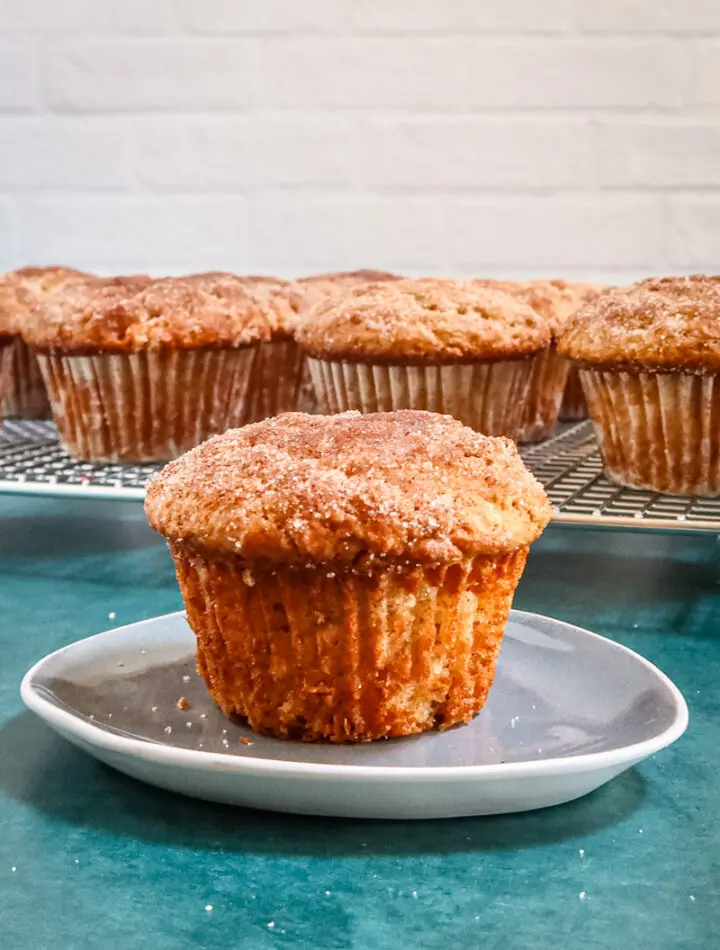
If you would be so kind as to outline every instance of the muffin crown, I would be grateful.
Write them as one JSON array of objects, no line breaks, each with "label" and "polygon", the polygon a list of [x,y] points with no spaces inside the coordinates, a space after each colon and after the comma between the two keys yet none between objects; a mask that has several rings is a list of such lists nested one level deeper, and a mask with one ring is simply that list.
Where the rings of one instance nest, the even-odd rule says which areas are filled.
[{"label": "muffin crown", "polygon": [[637,369],[663,372],[720,373],[720,276],[691,276],[643,280],[629,287],[607,290],[582,308],[568,323],[559,340],[559,350],[563,355],[588,365],[621,369]]},{"label": "muffin crown", "polygon": [[36,311],[24,334],[27,341],[42,349],[59,349],[65,351],[131,352],[146,349],[176,348],[187,349],[242,346],[271,337],[265,304],[231,276],[216,274],[202,277],[153,279],[144,275],[95,279],[68,285],[48,297]]},{"label": "muffin crown", "polygon": [[434,364],[519,358],[536,352],[550,344],[550,330],[546,320],[525,304],[503,291],[473,282],[435,279],[403,280],[368,284],[318,306],[298,331],[298,341],[309,354],[320,359],[396,363]]},{"label": "muffin crown", "polygon": [[516,297],[536,311],[547,320],[555,340],[570,317],[585,303],[603,290],[600,285],[572,283],[559,279],[540,279],[531,281],[517,282],[494,280],[479,280],[478,284],[499,289]]},{"label": "muffin crown", "polygon": [[480,435],[448,416],[407,410],[364,415],[354,412],[325,417],[290,413],[217,436],[168,465],[150,481],[145,508],[151,525],[167,537],[214,551],[288,563],[371,562],[386,557],[418,563],[450,564],[477,554],[494,554],[515,550],[535,540],[549,521],[551,509],[543,489],[525,467],[512,441]]},{"label": "muffin crown", "polygon": [[399,275],[389,272],[371,269],[362,269],[353,271],[316,274],[300,278],[295,282],[300,294],[301,308],[304,312],[310,311],[331,297],[336,297],[353,289],[374,282],[393,281],[401,279]]},{"label": "muffin crown", "polygon": [[58,266],[37,267],[33,266],[13,270],[0,276],[0,335],[21,333],[27,320],[35,306],[42,302],[43,298],[59,288],[74,281],[91,278],[89,274],[70,268]]}]

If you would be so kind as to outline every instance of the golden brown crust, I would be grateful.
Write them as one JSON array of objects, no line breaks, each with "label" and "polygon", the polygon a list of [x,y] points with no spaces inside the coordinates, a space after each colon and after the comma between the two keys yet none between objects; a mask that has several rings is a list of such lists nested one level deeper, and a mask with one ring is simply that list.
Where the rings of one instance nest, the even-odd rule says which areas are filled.
[{"label": "golden brown crust", "polygon": [[301,314],[306,305],[305,294],[296,282],[273,276],[257,275],[236,275],[225,272],[207,272],[191,275],[188,279],[206,286],[221,285],[236,281],[241,285],[249,296],[257,298],[259,304],[264,305],[264,313],[268,323],[273,340],[292,340],[296,329],[301,319]]},{"label": "golden brown crust", "polygon": [[166,278],[154,280],[143,274],[128,277],[98,278],[67,285],[62,291],[48,296],[41,308],[37,310],[25,333],[26,340],[40,349],[55,349],[67,352],[135,352],[148,349],[188,349],[245,346],[271,337],[265,305],[257,296],[250,294],[237,279],[217,275],[201,279]]},{"label": "golden brown crust", "polygon": [[539,279],[525,282],[518,282],[495,280],[481,280],[477,283],[503,290],[521,300],[536,311],[547,320],[555,340],[570,317],[586,302],[594,297],[603,289],[599,285],[572,283],[559,279]]},{"label": "golden brown crust", "polygon": [[473,282],[425,278],[420,280],[401,280],[363,285],[318,306],[300,327],[297,337],[300,344],[310,355],[319,359],[367,362],[434,364],[515,359],[530,355],[550,344],[550,331],[547,321],[535,311],[508,293]]},{"label": "golden brown crust", "polygon": [[294,412],[228,432],[203,444],[169,465],[150,481],[145,509],[153,527],[166,536],[213,550],[292,563],[318,563],[392,557],[427,563],[452,563],[471,555],[509,552],[536,540],[550,518],[550,506],[543,489],[525,467],[511,440],[482,436],[448,416],[412,411],[363,415],[354,411],[324,418]]},{"label": "golden brown crust", "polygon": [[46,296],[56,291],[64,285],[91,277],[89,274],[70,268],[58,266],[26,267],[10,271],[0,276],[0,335],[17,334],[22,332],[34,308],[41,304]]},{"label": "golden brown crust", "polygon": [[720,366],[720,277],[693,276],[644,280],[629,287],[607,290],[585,306],[571,319],[560,337],[559,350],[563,355],[589,366],[661,372],[719,373]]},{"label": "golden brown crust", "polygon": [[317,274],[298,279],[295,283],[300,293],[302,311],[308,312],[331,297],[339,295],[351,289],[370,283],[399,280],[400,276],[390,272],[371,269],[361,269],[353,271]]}]

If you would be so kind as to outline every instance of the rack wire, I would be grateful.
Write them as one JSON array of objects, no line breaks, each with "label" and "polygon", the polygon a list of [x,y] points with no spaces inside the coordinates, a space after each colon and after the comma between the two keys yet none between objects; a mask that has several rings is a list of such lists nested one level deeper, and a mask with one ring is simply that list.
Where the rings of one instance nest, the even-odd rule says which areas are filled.
[{"label": "rack wire", "polygon": [[[630,490],[614,484],[603,477],[601,460],[590,421],[559,425],[551,439],[537,445],[520,447],[526,464],[546,488],[554,508],[554,520],[562,524],[597,527],[708,532],[720,534],[720,498],[685,497]],[[74,462],[61,446],[54,423],[47,421],[6,420],[0,427],[0,492],[124,500],[143,500],[148,479],[161,465],[134,465]]]}]

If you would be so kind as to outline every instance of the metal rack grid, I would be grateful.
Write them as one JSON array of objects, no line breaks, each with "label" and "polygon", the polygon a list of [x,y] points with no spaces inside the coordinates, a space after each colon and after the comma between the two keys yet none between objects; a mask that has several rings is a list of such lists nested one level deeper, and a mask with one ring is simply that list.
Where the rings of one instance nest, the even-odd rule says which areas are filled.
[{"label": "metal rack grid", "polygon": [[[602,474],[602,464],[590,422],[558,425],[557,433],[546,442],[521,448],[526,464],[544,485],[554,506],[554,520],[560,523],[583,526],[663,530],[720,532],[720,498],[683,497],[629,490],[609,482]],[[60,446],[53,422],[6,420],[0,427],[0,492],[126,500],[143,500],[147,480],[161,465],[94,464],[73,461]]]}]

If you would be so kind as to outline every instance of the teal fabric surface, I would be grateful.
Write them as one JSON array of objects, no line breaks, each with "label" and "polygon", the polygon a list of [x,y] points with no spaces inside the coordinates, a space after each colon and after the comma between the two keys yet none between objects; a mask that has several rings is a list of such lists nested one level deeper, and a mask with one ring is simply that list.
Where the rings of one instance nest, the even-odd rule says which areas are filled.
[{"label": "teal fabric surface", "polygon": [[720,579],[716,538],[708,536],[633,534],[551,528],[533,549],[515,606],[578,623],[636,649],[662,668],[686,694],[692,716],[688,733],[679,742],[585,799],[554,809],[514,816],[425,822],[366,822],[286,816],[212,805],[162,792],[113,772],[64,742],[22,707],[18,693],[20,678],[35,660],[66,643],[107,628],[171,611],[182,606],[164,544],[147,528],[140,505],[2,497],[0,509],[0,948],[41,950],[213,948],[257,950],[274,947],[375,950],[425,948],[633,948],[715,948],[720,946],[720,785],[717,758],[720,741]]}]

